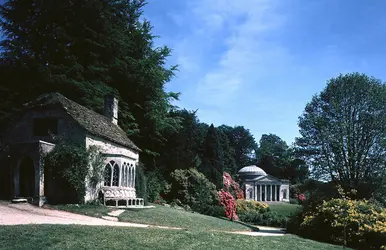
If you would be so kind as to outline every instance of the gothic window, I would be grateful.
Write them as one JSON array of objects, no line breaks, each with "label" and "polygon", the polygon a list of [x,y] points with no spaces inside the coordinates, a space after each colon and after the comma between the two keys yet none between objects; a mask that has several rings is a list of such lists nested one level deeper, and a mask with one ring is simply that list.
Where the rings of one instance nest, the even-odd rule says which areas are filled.
[{"label": "gothic window", "polygon": [[113,175],[112,186],[118,186],[119,184],[119,179],[120,175],[119,170],[120,170],[118,165],[116,162],[113,166]]},{"label": "gothic window", "polygon": [[112,167],[109,162],[105,167],[104,174],[104,186],[111,186],[111,179],[112,171]]}]

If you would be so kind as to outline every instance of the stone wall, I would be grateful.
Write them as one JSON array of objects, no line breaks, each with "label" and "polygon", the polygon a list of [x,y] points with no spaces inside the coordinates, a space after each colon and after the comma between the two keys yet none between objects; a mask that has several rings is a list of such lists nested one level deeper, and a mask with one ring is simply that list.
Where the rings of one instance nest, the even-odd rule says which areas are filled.
[{"label": "stone wall", "polygon": [[4,137],[2,144],[8,144],[40,140],[48,142],[55,143],[50,136],[36,136],[33,134],[34,124],[34,118],[58,118],[58,124],[57,129],[58,134],[67,140],[84,145],[85,141],[85,133],[83,129],[66,113],[60,108],[53,107],[50,109],[35,109],[27,110],[20,118],[17,122],[11,124],[11,128]]},{"label": "stone wall", "polygon": [[86,139],[86,148],[88,148],[91,146],[97,146],[101,151],[102,152],[107,155],[119,155],[124,156],[131,159],[137,164],[139,160],[139,156],[138,152],[136,152],[120,145],[109,141],[99,137],[97,137],[93,135],[87,134]]}]

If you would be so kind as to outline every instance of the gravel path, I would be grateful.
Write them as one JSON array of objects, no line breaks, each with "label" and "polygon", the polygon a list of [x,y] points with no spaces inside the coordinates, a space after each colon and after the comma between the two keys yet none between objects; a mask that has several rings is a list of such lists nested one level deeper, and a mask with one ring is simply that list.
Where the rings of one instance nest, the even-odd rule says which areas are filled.
[{"label": "gravel path", "polygon": [[[116,222],[88,216],[57,210],[40,208],[27,203],[15,204],[4,202],[0,202],[0,225],[12,225],[35,224],[57,224],[68,225],[75,224],[79,225],[102,226],[136,227],[141,228],[148,228],[173,229],[179,230],[183,228],[180,228],[159,226],[155,226],[143,224],[123,222]],[[281,236],[285,234],[281,230],[277,228],[259,227],[261,231],[257,232],[240,231],[236,232],[225,232],[227,233],[231,233],[255,236]]]},{"label": "gravel path", "polygon": [[[144,228],[149,227],[157,227],[143,224],[132,223],[122,222],[115,222],[97,218],[57,210],[47,209],[40,208],[27,203],[17,204],[12,204],[1,202],[0,205],[0,225],[9,225],[32,224],[74,224],[81,225],[104,226],[138,227]],[[168,228],[171,229],[179,229],[177,228]]]}]

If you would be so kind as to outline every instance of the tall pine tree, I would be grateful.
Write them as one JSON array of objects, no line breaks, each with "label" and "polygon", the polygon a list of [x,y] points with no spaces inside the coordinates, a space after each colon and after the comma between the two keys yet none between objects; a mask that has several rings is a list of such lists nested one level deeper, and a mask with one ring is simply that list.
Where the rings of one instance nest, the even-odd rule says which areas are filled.
[{"label": "tall pine tree", "polygon": [[206,175],[209,180],[215,184],[217,188],[222,187],[222,175],[224,168],[223,152],[220,143],[215,127],[211,124],[209,128],[205,139],[203,145],[202,150],[202,163],[200,167],[200,171]]}]

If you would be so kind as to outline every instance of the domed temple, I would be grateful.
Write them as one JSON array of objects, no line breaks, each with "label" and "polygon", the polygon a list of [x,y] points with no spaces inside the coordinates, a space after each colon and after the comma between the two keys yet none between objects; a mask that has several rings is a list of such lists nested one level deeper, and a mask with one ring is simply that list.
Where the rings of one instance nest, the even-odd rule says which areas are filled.
[{"label": "domed temple", "polygon": [[254,165],[250,165],[242,168],[238,173],[241,180],[241,186],[243,187],[246,200],[251,200],[268,202],[289,202],[289,180],[283,180],[267,174],[264,170]]}]

